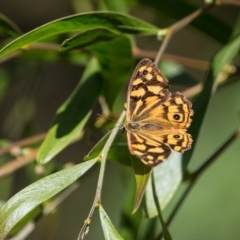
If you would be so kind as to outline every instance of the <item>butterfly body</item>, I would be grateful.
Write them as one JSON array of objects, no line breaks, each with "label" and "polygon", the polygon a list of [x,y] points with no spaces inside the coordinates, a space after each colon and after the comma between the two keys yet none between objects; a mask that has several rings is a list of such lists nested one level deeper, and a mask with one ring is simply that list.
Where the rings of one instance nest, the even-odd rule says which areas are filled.
[{"label": "butterfly body", "polygon": [[171,155],[171,149],[179,152],[183,152],[191,147],[192,140],[191,135],[186,132],[186,130],[190,125],[193,112],[191,103],[179,92],[172,93],[168,91],[169,86],[168,81],[153,62],[148,59],[143,59],[137,66],[133,74],[129,84],[127,102],[127,112],[126,123],[123,130],[127,132],[128,146],[131,153],[139,158],[144,163],[150,166],[156,166]]}]

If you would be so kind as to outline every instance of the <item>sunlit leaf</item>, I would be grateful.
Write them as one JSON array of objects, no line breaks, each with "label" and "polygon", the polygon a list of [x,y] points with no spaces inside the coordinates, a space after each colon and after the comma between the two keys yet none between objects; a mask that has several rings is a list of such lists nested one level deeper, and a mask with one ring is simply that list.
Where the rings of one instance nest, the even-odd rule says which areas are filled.
[{"label": "sunlit leaf", "polygon": [[[181,154],[174,152],[173,151],[169,158],[162,163],[158,166],[154,168],[153,169],[154,173],[154,177],[156,188],[157,198],[160,203],[162,211],[167,205],[174,195],[182,179],[182,171],[181,158]],[[149,181],[147,185],[145,197],[146,201],[146,211],[147,215],[151,218],[157,216],[158,212],[155,206],[152,189],[151,181]]]},{"label": "sunlit leaf", "polygon": [[100,218],[101,222],[105,239],[107,240],[111,240],[116,239],[123,240],[123,239],[117,231],[115,227],[113,225],[110,219],[101,205],[99,206]]},{"label": "sunlit leaf", "polygon": [[163,234],[164,239],[166,240],[170,240],[172,239],[167,227],[167,226],[164,219],[163,219],[161,207],[159,199],[157,193],[157,188],[155,182],[154,171],[151,177],[152,182],[151,180],[151,182],[153,193],[154,202],[157,209],[158,215],[158,217],[161,223]]},{"label": "sunlit leaf", "polygon": [[77,137],[85,125],[91,113],[91,109],[101,91],[101,78],[97,77],[98,67],[97,63],[93,61],[88,63],[88,65],[80,83],[75,89],[71,96],[67,99],[65,103],[58,109],[57,114],[55,120],[39,150],[37,157],[37,160],[41,163],[45,163],[52,159],[52,158],[69,144]]},{"label": "sunlit leaf", "polygon": [[[131,156],[128,149],[126,141],[126,136],[120,132],[119,132],[114,140],[108,153],[107,159],[121,163],[128,166],[132,166],[131,157]],[[109,137],[110,132],[106,133],[103,138],[99,140],[99,141],[91,150],[88,155],[86,155],[84,159],[86,160],[94,158],[98,156],[103,148],[107,140],[108,135]]]},{"label": "sunlit leaf", "polygon": [[217,79],[223,70],[226,65],[232,62],[235,56],[239,53],[240,47],[240,35],[239,35],[233,39],[227,44],[221,48],[218,52],[213,58],[210,71],[204,85],[203,89],[193,106],[194,112],[193,121],[189,131],[191,132],[194,142],[191,150],[184,153],[183,164],[183,169],[185,170],[191,158],[200,129],[203,122],[204,117],[210,100],[212,96],[215,92],[217,85]]},{"label": "sunlit leaf", "polygon": [[37,206],[55,195],[75,181],[94,165],[96,162],[96,160],[92,160],[79,164],[75,166],[58,172],[44,178],[30,185],[15,195],[3,205],[3,206],[0,210],[0,239],[4,239],[13,227],[25,216]]},{"label": "sunlit leaf", "polygon": [[142,163],[139,159],[133,156],[131,156],[132,163],[135,175],[136,185],[136,191],[134,203],[133,213],[136,212],[139,207],[142,200],[142,198],[145,192],[146,188],[151,172],[152,169],[146,165]]},{"label": "sunlit leaf", "polygon": [[58,19],[54,21],[50,22],[31,31],[27,33],[13,41],[3,48],[0,52],[0,58],[18,49],[23,48],[27,48],[27,45],[51,36],[62,33],[75,32],[79,32],[88,30],[93,28],[102,27],[106,27],[113,30],[117,31],[120,33],[145,34],[152,34],[156,35],[158,31],[158,28],[139,19],[127,15],[114,12],[92,12],[88,13],[78,14]]}]

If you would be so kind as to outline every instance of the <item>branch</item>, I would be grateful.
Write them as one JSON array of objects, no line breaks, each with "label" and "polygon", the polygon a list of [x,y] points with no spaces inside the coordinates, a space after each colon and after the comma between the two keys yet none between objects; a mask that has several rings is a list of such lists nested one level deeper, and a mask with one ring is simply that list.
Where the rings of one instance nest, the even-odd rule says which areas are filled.
[{"label": "branch", "polygon": [[[208,168],[220,155],[221,154],[233,143],[233,141],[240,137],[240,127],[234,131],[234,132],[219,148],[219,149],[215,152],[195,171],[191,174],[188,174],[187,179],[190,181],[188,186],[185,190],[181,197],[174,208],[170,216],[167,221],[167,226],[169,226],[177,213],[187,197],[191,190],[195,185],[197,181]],[[162,235],[161,233],[156,239],[161,239]]]},{"label": "branch", "polygon": [[37,150],[30,149],[26,149],[26,155],[21,157],[19,157],[13,160],[12,161],[5,164],[0,167],[0,178],[1,178],[8,175],[12,173],[18,169],[24,166],[30,162],[31,162],[36,158]]},{"label": "branch", "polygon": [[2,155],[8,152],[12,149],[16,147],[20,147],[32,144],[40,141],[44,139],[46,135],[46,133],[42,133],[38,135],[37,135],[24,139],[21,140],[13,143],[8,146],[4,147],[0,149],[0,155]]},{"label": "branch", "polygon": [[115,137],[119,130],[119,126],[121,126],[123,121],[125,117],[125,111],[123,111],[111,133],[105,145],[100,153],[97,158],[98,158],[101,164],[100,169],[96,191],[95,197],[91,208],[87,219],[84,222],[84,224],[80,231],[79,235],[77,240],[81,240],[88,232],[91,221],[95,208],[99,206],[100,203],[101,205],[101,197],[103,182],[105,169],[107,157],[108,152],[115,138]]}]

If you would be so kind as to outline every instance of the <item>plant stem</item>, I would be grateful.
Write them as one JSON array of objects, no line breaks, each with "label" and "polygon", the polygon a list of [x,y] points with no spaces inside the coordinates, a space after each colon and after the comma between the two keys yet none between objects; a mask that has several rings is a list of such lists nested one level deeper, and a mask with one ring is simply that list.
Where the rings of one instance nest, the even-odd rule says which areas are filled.
[{"label": "plant stem", "polygon": [[190,178],[192,177],[193,179],[197,178],[212,164],[223,151],[227,149],[234,140],[240,136],[240,127],[238,128],[237,128],[227,140],[221,145],[217,151],[212,154],[213,155],[208,158],[196,171],[191,174],[190,173]]},{"label": "plant stem", "polygon": [[156,57],[154,61],[156,65],[157,63],[158,65],[158,63],[160,60],[163,54],[163,53],[167,47],[168,44],[172,35],[170,32],[165,36],[165,37],[162,44],[161,45],[158,52]]},{"label": "plant stem", "polygon": [[168,44],[171,38],[174,34],[176,32],[180,30],[187,25],[201,14],[212,6],[213,5],[205,5],[204,7],[200,8],[194,12],[177,22],[165,30],[165,37],[162,44],[161,45],[154,62],[155,62],[156,65],[160,60],[161,56],[162,58],[163,53],[167,47]]},{"label": "plant stem", "polygon": [[0,155],[2,155],[10,151],[12,148],[26,146],[24,145],[29,145],[40,141],[44,139],[46,137],[46,133],[42,133],[25,139],[23,139],[19,141],[12,143],[12,144],[5,147],[2,147],[0,150]]},{"label": "plant stem", "polygon": [[24,156],[18,157],[15,159],[11,161],[6,163],[0,167],[0,178],[6,177],[7,176],[11,174],[20,168],[34,161],[36,157],[38,149],[28,149],[27,152],[28,153]]},{"label": "plant stem", "polygon": [[[198,169],[191,174],[190,173],[188,179],[190,179],[189,185],[188,186],[185,190],[181,197],[174,208],[170,216],[167,221],[167,226],[169,226],[185,200],[193,187],[196,183],[197,181],[204,172],[204,171],[208,169],[208,168],[219,156],[219,155],[223,153],[223,151],[227,149],[236,138],[240,137],[240,127],[234,131],[234,132],[219,148],[216,152],[211,155]],[[161,233],[156,239],[161,239],[162,235]]]},{"label": "plant stem", "polygon": [[121,126],[123,121],[125,117],[126,112],[124,111],[123,111],[116,124],[114,129],[112,131],[102,151],[99,156],[101,159],[101,164],[99,176],[97,187],[96,196],[99,202],[101,199],[101,193],[102,189],[103,181],[104,176],[105,168],[107,157],[108,152],[115,138],[115,137],[119,130],[119,126]]},{"label": "plant stem", "polygon": [[171,33],[172,34],[173,34],[178,31],[182,29],[199,16],[205,11],[214,6],[212,5],[206,5],[198,9],[192,13],[185,17],[168,28]]},{"label": "plant stem", "polygon": [[158,199],[157,193],[156,190],[155,180],[154,175],[154,171],[152,171],[151,179],[153,195],[154,199],[154,202],[158,213],[159,219],[161,223],[163,235],[165,240],[170,240],[172,239],[170,234],[167,228],[167,226],[163,217],[162,214],[160,203]]},{"label": "plant stem", "polygon": [[119,126],[121,126],[123,121],[125,117],[126,112],[124,111],[123,111],[111,133],[101,152],[98,157],[98,158],[100,161],[100,170],[97,185],[95,197],[90,211],[88,217],[85,221],[83,226],[79,233],[78,238],[77,240],[81,240],[87,234],[95,208],[99,206],[101,203],[101,197],[103,182],[105,169],[106,165],[107,155],[111,145],[115,138],[115,137],[119,130]]}]

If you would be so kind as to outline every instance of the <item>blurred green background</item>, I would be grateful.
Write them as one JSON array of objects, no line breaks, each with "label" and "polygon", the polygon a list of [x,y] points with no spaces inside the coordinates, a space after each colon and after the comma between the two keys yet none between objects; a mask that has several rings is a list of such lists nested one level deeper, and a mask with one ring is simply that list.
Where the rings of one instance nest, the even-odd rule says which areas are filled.
[{"label": "blurred green background", "polygon": [[[19,57],[2,63],[0,69],[0,138],[15,141],[40,133],[45,132],[50,128],[57,109],[71,93],[77,84],[84,68],[76,64],[71,64],[62,57],[55,61],[30,60]],[[187,240],[198,239],[240,239],[240,194],[237,187],[240,182],[239,139],[237,139],[201,177],[180,210],[169,229],[173,239]],[[211,100],[196,145],[189,169],[194,170],[210,156],[230,135],[239,126],[240,90],[240,77],[237,76],[226,85],[219,88]],[[79,188],[66,199],[59,207],[55,213],[41,219],[32,233],[27,239],[76,239],[83,222],[87,216],[94,197],[99,168],[95,167],[81,179]],[[13,0],[0,2],[0,11],[15,23],[25,33],[43,24],[61,17],[80,12],[102,9],[107,6],[107,1],[84,1],[76,0],[72,1],[54,0],[50,1],[42,0]],[[222,33],[222,38],[217,39],[191,26],[185,28],[173,37],[167,49],[166,53],[189,58],[210,61],[215,54],[228,38],[230,33],[223,34],[216,24],[216,32]],[[121,230],[121,217],[122,207],[128,198],[126,189],[134,189],[134,174],[131,168],[109,161],[105,175],[102,201],[107,212],[117,229]],[[143,1],[132,0],[124,2],[128,12],[137,17],[150,22],[162,28],[166,27],[185,16],[188,4],[193,7],[203,5],[202,1],[173,1],[164,0],[159,3],[153,0]],[[69,162],[79,163],[102,135],[102,130],[92,128],[97,114],[101,111],[99,105],[96,105],[89,123],[86,128],[84,139],[71,145],[57,156],[50,165],[60,166]],[[0,200],[5,201],[35,180],[31,173],[34,168],[34,163],[19,170],[9,177],[2,179],[0,183]],[[179,86],[186,78],[191,85],[199,82],[203,82],[207,74],[207,70],[203,70],[181,66],[183,73],[179,81],[171,81],[171,72],[169,78],[173,91],[180,90]],[[232,29],[240,11],[236,6],[221,6],[208,11],[211,15],[219,19],[226,25],[226,29]],[[136,37],[137,46],[142,49],[157,51],[160,43],[153,37]],[[96,212],[86,239],[104,239],[99,219]],[[185,184],[183,184],[163,214],[168,216]],[[8,161],[11,157],[5,156],[1,158],[1,163]],[[6,38],[1,36],[1,45],[4,47]],[[239,65],[239,55],[234,64]],[[186,8],[179,8],[179,2]]]}]

